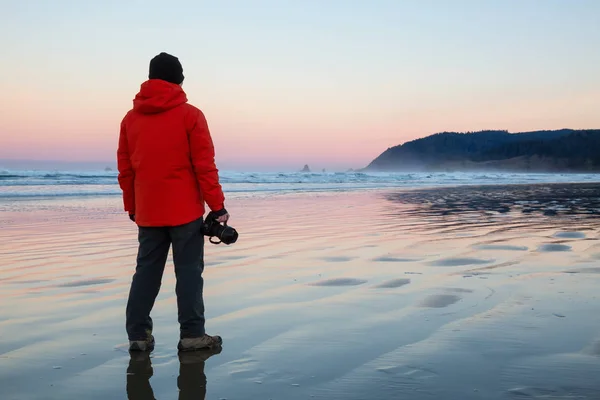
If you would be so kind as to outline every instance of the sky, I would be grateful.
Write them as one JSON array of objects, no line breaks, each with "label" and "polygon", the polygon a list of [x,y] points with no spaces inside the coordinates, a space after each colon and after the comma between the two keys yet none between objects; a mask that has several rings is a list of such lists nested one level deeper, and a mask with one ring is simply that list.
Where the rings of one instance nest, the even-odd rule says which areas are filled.
[{"label": "sky", "polygon": [[215,145],[218,168],[243,170],[300,169],[306,163],[314,169],[362,168],[387,148],[437,132],[506,129],[512,132],[564,128],[585,129],[600,128],[600,1],[594,0],[295,0],[185,0],[181,1],[125,0],[2,0],[0,84],[0,159],[16,159],[114,162],[120,122],[148,73],[148,61],[163,50],[177,56],[183,64],[187,99],[205,112]]}]

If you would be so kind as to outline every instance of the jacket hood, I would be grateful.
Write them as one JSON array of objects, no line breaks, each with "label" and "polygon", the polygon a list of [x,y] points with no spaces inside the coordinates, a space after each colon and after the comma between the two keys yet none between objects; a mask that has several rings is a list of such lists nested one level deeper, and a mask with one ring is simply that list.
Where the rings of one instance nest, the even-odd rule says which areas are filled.
[{"label": "jacket hood", "polygon": [[133,109],[138,112],[146,114],[158,113],[166,111],[187,102],[187,98],[185,93],[180,85],[175,84],[159,79],[149,79],[141,85],[140,91],[135,97],[133,101]]}]

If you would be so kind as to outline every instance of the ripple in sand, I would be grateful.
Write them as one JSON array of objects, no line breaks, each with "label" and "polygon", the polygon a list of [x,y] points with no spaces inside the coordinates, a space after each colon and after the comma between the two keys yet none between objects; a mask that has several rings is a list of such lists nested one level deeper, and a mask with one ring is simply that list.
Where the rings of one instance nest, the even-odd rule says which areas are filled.
[{"label": "ripple in sand", "polygon": [[250,256],[244,255],[233,255],[231,256],[222,256],[220,257],[215,261],[219,262],[236,261],[248,258]]},{"label": "ripple in sand", "polygon": [[583,268],[570,270],[564,271],[565,273],[576,274],[582,273],[583,274],[587,274],[585,273],[592,274],[600,274],[600,267],[590,267],[588,268]]},{"label": "ripple in sand", "polygon": [[7,283],[14,284],[27,284],[44,283],[49,281],[47,280],[17,280],[13,281],[7,280]]},{"label": "ripple in sand", "polygon": [[487,250],[518,251],[527,251],[528,247],[524,246],[506,245],[479,245],[474,247],[481,250]]},{"label": "ripple in sand", "polygon": [[430,265],[439,266],[443,266],[450,267],[468,265],[476,265],[492,263],[495,260],[490,260],[475,258],[447,258],[443,259],[429,263]]},{"label": "ripple in sand", "polygon": [[367,282],[366,280],[350,278],[334,278],[315,282],[308,285],[315,286],[352,286],[361,285]]},{"label": "ripple in sand", "polygon": [[97,279],[90,279],[75,281],[54,285],[56,287],[75,287],[86,286],[104,284],[109,283],[115,281],[115,279],[112,279],[101,278]]},{"label": "ripple in sand", "polygon": [[418,305],[422,307],[435,308],[443,308],[453,304],[463,299],[459,295],[444,294],[438,294],[436,295],[431,295],[426,298]]},{"label": "ripple in sand", "polygon": [[389,375],[394,376],[409,376],[414,379],[427,379],[439,376],[439,373],[432,369],[411,365],[400,365],[398,366],[389,366],[376,368],[376,371]]},{"label": "ripple in sand", "polygon": [[591,344],[587,350],[588,354],[596,356],[600,356],[600,339]]},{"label": "ripple in sand", "polygon": [[562,244],[548,243],[550,244],[545,244],[541,245],[538,249],[538,251],[545,252],[562,252],[571,251],[571,246],[566,245]]},{"label": "ripple in sand", "polygon": [[395,279],[380,283],[380,284],[373,286],[375,288],[397,288],[408,284],[412,281],[409,279],[405,279],[399,278],[401,279]]},{"label": "ripple in sand", "polygon": [[327,257],[319,258],[322,260],[328,262],[345,262],[350,261],[355,258],[354,257],[342,256],[329,256],[331,257]]},{"label": "ripple in sand", "polygon": [[380,262],[412,262],[417,261],[419,260],[407,258],[392,257],[386,256],[382,256],[380,257],[374,258],[373,261]]},{"label": "ripple in sand", "polygon": [[507,392],[510,398],[519,399],[548,399],[563,400],[586,399],[595,399],[600,397],[600,390],[589,388],[575,388],[571,387],[554,389],[552,388],[526,387],[517,388],[511,389]]},{"label": "ripple in sand", "polygon": [[449,292],[460,293],[473,293],[473,290],[464,288],[445,288],[444,290]]},{"label": "ripple in sand", "polygon": [[571,231],[566,231],[562,232],[557,232],[554,236],[554,237],[559,238],[582,239],[586,237],[586,236],[583,232]]}]

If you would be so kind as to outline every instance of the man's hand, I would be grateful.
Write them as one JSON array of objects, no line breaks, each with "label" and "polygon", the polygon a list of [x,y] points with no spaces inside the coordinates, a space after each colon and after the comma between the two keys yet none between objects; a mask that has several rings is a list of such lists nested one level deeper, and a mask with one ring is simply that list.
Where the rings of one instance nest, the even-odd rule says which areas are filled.
[{"label": "man's hand", "polygon": [[228,221],[230,216],[227,212],[226,214],[222,215],[218,217],[217,216],[217,221],[226,225],[227,225],[227,221]]},{"label": "man's hand", "polygon": [[129,217],[131,221],[135,222],[135,214],[129,214]]},{"label": "man's hand", "polygon": [[227,225],[227,222],[230,216],[226,209],[224,207],[220,209],[221,210],[211,212],[216,219],[217,222]]}]

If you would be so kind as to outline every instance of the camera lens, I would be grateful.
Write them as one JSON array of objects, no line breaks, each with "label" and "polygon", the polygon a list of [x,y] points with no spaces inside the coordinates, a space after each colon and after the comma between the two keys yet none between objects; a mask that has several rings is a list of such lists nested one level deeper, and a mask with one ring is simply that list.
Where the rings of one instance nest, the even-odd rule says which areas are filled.
[{"label": "camera lens", "polygon": [[236,242],[238,235],[237,231],[233,228],[228,226],[224,226],[223,229],[219,238],[223,243],[230,244]]}]

